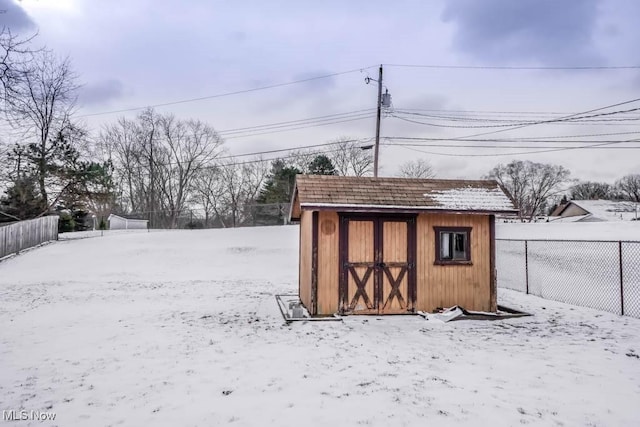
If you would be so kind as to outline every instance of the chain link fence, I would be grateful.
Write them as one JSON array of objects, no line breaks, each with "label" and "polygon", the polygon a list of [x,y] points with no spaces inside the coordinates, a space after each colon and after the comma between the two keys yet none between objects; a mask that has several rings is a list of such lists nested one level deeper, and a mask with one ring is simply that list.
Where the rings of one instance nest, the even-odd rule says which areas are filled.
[{"label": "chain link fence", "polygon": [[622,242],[621,246],[623,286],[623,297],[625,314],[633,317],[640,318],[640,242]]},{"label": "chain link fence", "polygon": [[575,305],[593,308],[618,314],[640,318],[640,242],[604,241],[513,240],[496,239],[496,262],[498,286],[527,293],[548,299]]}]

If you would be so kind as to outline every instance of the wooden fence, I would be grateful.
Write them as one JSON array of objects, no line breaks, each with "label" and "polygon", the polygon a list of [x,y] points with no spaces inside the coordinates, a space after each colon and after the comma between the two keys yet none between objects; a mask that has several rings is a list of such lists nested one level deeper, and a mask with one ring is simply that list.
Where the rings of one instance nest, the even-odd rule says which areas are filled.
[{"label": "wooden fence", "polygon": [[22,250],[33,247],[45,242],[58,239],[58,216],[47,216],[41,218],[17,222],[4,226],[0,226],[0,259],[8,255],[20,252]]}]

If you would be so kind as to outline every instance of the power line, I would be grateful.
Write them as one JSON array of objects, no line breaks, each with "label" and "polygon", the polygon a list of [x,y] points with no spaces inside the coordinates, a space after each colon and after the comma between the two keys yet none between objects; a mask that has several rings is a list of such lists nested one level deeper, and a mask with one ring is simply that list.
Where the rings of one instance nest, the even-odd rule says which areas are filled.
[{"label": "power line", "polygon": [[450,153],[441,153],[422,150],[396,144],[391,144],[410,150],[427,154],[451,157],[487,157],[508,156],[512,156],[530,154],[537,154],[562,151],[595,148],[601,146],[633,142],[639,142],[640,138],[632,140],[608,142],[586,146],[574,147],[562,147],[550,149],[542,149],[534,151],[529,151],[514,153],[503,153],[481,154],[472,154]]},{"label": "power line", "polygon": [[553,119],[525,122],[514,124],[475,125],[466,125],[462,126],[456,125],[445,125],[423,122],[400,117],[394,114],[391,114],[392,117],[408,122],[435,127],[458,128],[490,128],[501,127],[499,128],[507,127],[514,128],[507,130],[512,130],[533,125],[566,122],[574,122],[580,120],[589,119],[599,117],[608,116],[631,112],[640,111],[640,107],[632,109],[588,115],[578,115],[576,114],[569,116]]},{"label": "power line", "polygon": [[582,138],[599,136],[620,135],[633,135],[640,134],[640,131],[635,131],[633,132],[624,132],[597,134],[585,135],[546,136],[540,137],[506,138],[501,139],[497,138],[476,138],[462,139],[442,137],[443,138],[425,137],[416,137],[394,136],[385,137],[385,139],[392,140],[422,141],[431,142],[440,142],[444,141],[457,142],[501,143],[529,142],[554,143],[590,143],[613,142],[618,142],[618,140],[597,140],[587,141],[583,140],[573,141],[561,140],[565,138]]},{"label": "power line", "polygon": [[[461,145],[439,144],[422,144],[400,143],[396,143],[394,144],[386,144],[384,145],[410,147],[433,147],[456,148],[468,148],[491,149],[561,149],[570,148],[556,145],[551,146],[521,145]],[[591,145],[580,147],[570,147],[572,148],[582,148],[587,149],[591,148],[596,149],[640,149],[640,146],[599,146],[599,143],[595,143]],[[631,141],[609,141],[605,143],[614,143],[629,142]]]},{"label": "power line", "polygon": [[573,114],[570,112],[557,112],[549,111],[545,112],[535,111],[507,111],[485,110],[468,110],[446,109],[433,109],[411,108],[402,108],[398,110],[407,111],[422,111],[426,112],[447,113],[464,113],[465,115],[468,113],[491,114],[510,114],[533,115],[562,115]]},{"label": "power line", "polygon": [[[621,102],[593,109],[578,113],[571,114],[554,120],[558,121],[573,118],[571,117],[581,116],[603,110],[633,103],[640,101],[640,98],[630,100]],[[481,133],[458,137],[458,139],[474,138],[475,137],[515,130],[547,122],[542,120],[540,123],[536,122],[521,125],[510,128]]]},{"label": "power line", "polygon": [[375,108],[371,108],[367,109],[357,110],[351,112],[337,113],[328,115],[318,116],[310,118],[300,119],[282,122],[278,122],[233,129],[227,129],[218,131],[218,134],[226,134],[244,131],[256,130],[266,128],[279,127],[287,125],[295,125],[313,121],[320,121],[323,119],[332,120],[339,117],[342,117],[361,114],[365,112],[371,112],[375,111]]},{"label": "power line", "polygon": [[[193,98],[179,100],[162,103],[148,105],[101,112],[84,114],[76,117],[80,118],[137,111],[147,108],[155,108],[194,102],[248,93],[293,85],[357,72],[361,72],[376,67],[377,65],[369,66],[302,79],[258,87]],[[640,65],[622,66],[595,66],[551,67],[526,67],[504,66],[478,66],[456,65],[436,65],[404,64],[382,64],[389,67],[448,69],[482,69],[505,70],[611,70],[634,69],[640,69]]]},{"label": "power line", "polygon": [[[604,136],[628,135],[635,134],[640,134],[640,131],[628,131],[626,132],[600,133],[594,134],[567,135],[557,136],[552,136],[530,137],[525,137],[513,138],[513,140],[521,140],[525,141],[533,139],[548,139],[559,138],[557,139],[564,138],[586,138]],[[469,138],[465,140],[470,140]]]},{"label": "power line", "polygon": [[375,115],[369,114],[358,117],[349,119],[339,120],[313,124],[306,126],[302,126],[279,130],[270,131],[255,133],[231,136],[224,138],[227,140],[231,139],[247,137],[278,133],[291,131],[305,129],[315,127],[348,122],[356,121],[375,117]]},{"label": "power line", "polygon": [[[269,162],[274,160],[285,159],[293,158],[297,156],[297,153],[293,153],[285,156],[281,156],[264,159],[257,159],[240,162],[230,163],[224,163],[216,165],[208,165],[200,169],[216,169],[216,168],[233,166],[265,162]],[[313,155],[317,155],[334,153],[340,149],[338,148],[335,149],[319,151],[312,151],[307,154]],[[298,149],[291,149],[288,151],[294,151]],[[232,158],[236,156],[232,156]]]},{"label": "power line", "polygon": [[327,146],[353,142],[366,142],[372,140],[372,138],[364,138],[360,139],[352,139],[336,141],[325,143],[316,144],[303,146],[299,147],[280,149],[269,150],[257,152],[234,155],[228,155],[230,156],[216,158],[216,160],[226,159],[231,158],[251,156],[276,153],[281,152],[294,151]]},{"label": "power line", "polygon": [[[286,158],[295,157],[299,154],[295,152],[312,148],[325,147],[334,145],[338,145],[346,143],[362,143],[370,141],[374,138],[349,139],[302,146],[298,147],[260,151],[247,153],[222,156],[215,157],[208,160],[218,162],[222,160],[234,159],[239,157],[258,156],[265,154],[271,154],[285,152],[294,152],[288,156],[280,157],[275,157],[267,159],[257,159],[249,161],[237,163],[233,163],[233,165],[240,164],[244,164],[274,160],[281,158]],[[167,162],[153,162],[154,166],[177,166],[188,162],[178,161],[171,161]],[[336,148],[331,150],[320,152],[311,151],[305,154],[315,154],[330,153],[338,151],[341,148]],[[208,165],[201,168],[202,169],[206,169],[219,167],[221,165],[217,164],[215,165]]]},{"label": "power line", "polygon": [[[293,153],[288,155],[268,158],[261,158],[237,162],[227,163],[220,163],[202,166],[199,170],[220,169],[228,167],[245,165],[249,164],[270,162],[276,160],[294,158],[299,154],[297,153]],[[227,158],[231,159],[237,157],[262,154],[280,151],[294,151],[306,148],[306,147],[267,151],[255,153],[249,153],[237,156],[229,156],[222,158],[216,158],[215,160],[225,159]],[[341,148],[334,148],[334,149],[318,151],[311,151],[306,154],[313,155],[331,154],[338,151]],[[345,142],[354,142],[358,141],[363,142],[374,138],[367,138],[362,140],[349,140],[323,144],[319,144],[316,146],[337,144]],[[183,162],[170,162],[166,163],[154,163],[154,166],[170,166],[179,164]],[[137,176],[150,176],[150,171],[137,171]]]},{"label": "power line", "polygon": [[242,94],[270,89],[288,86],[328,78],[362,71],[375,67],[373,66],[370,66],[351,70],[344,71],[318,76],[303,79],[247,89],[194,98],[180,100],[143,106],[95,113],[91,113],[78,116],[79,118],[128,112],[142,110],[148,108],[153,108],[162,107],[205,100],[218,98]]},{"label": "power line", "polygon": [[[375,109],[367,109],[310,118],[277,123],[267,124],[214,132],[220,137],[225,140],[248,137],[278,133],[336,124],[366,119],[374,117],[373,112]],[[190,135],[191,137],[198,138],[208,133],[206,132]]]},{"label": "power line", "polygon": [[[525,122],[532,122],[542,120],[550,120],[547,118],[541,118],[540,115],[535,115],[525,118],[520,118],[516,116],[503,116],[505,115],[491,117],[463,114],[452,116],[446,116],[420,113],[409,110],[399,109],[395,109],[393,113],[412,116],[424,117],[437,120],[459,122],[477,122],[500,123],[508,123],[510,124],[505,126],[512,126]],[[626,117],[626,113],[621,114],[622,118],[595,120],[582,120],[578,118],[574,121],[587,122],[618,121],[636,121],[640,120],[640,115],[631,115],[630,117]],[[565,115],[569,113],[562,113],[559,115]],[[547,114],[547,116],[552,116],[555,114]]]},{"label": "power line", "polygon": [[442,69],[456,69],[479,70],[621,70],[640,69],[640,65],[607,66],[481,66],[459,65],[448,65],[426,64],[386,64],[385,62],[384,66],[390,67],[413,68]]}]

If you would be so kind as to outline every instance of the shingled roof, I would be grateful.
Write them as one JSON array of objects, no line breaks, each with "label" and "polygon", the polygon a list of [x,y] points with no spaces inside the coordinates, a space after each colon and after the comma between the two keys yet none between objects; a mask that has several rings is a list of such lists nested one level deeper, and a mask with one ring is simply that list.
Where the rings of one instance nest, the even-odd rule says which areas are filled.
[{"label": "shingled roof", "polygon": [[332,209],[347,212],[379,212],[418,211],[488,213],[517,213],[511,201],[495,180],[453,180],[394,178],[350,177],[319,175],[297,175],[290,213],[291,220],[298,220],[302,210]]}]

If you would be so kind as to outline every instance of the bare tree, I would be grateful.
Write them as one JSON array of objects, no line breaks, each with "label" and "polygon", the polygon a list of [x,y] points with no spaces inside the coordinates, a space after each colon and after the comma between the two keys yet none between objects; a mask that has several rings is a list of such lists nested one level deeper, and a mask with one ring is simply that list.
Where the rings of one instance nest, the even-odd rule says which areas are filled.
[{"label": "bare tree", "polygon": [[423,159],[417,159],[415,160],[407,161],[400,166],[398,174],[398,177],[409,178],[432,178],[436,175],[431,165],[427,160]]},{"label": "bare tree", "polygon": [[501,164],[492,169],[486,177],[497,180],[499,184],[509,192],[514,203],[519,212],[520,219],[532,221],[535,215],[543,212],[548,199],[562,191],[563,184],[569,181],[570,172],[562,166],[536,163],[529,161],[513,161],[505,166]]},{"label": "bare tree", "polygon": [[364,176],[372,172],[373,164],[373,158],[370,150],[363,149],[356,140],[346,137],[342,137],[335,140],[335,149],[332,153],[328,154],[336,170],[338,175],[345,176]]},{"label": "bare tree", "polygon": [[72,122],[72,116],[77,96],[78,86],[68,58],[58,59],[50,51],[42,51],[37,53],[29,68],[18,70],[18,84],[7,101],[7,110],[13,126],[20,129],[27,144],[27,158],[33,168],[41,198],[46,207],[49,200],[48,190],[52,184],[50,180],[61,167],[60,162],[66,160],[86,133],[78,125]]},{"label": "bare tree", "polygon": [[29,37],[23,38],[13,34],[5,25],[0,30],[0,99],[2,102],[0,105],[0,111],[2,111],[7,102],[16,97],[19,92],[19,87],[24,73],[29,70],[33,56],[35,52],[31,46],[31,42],[35,37],[35,35]]},{"label": "bare tree", "polygon": [[171,115],[161,115],[150,109],[144,111],[134,120],[121,119],[115,124],[107,126],[100,135],[100,142],[105,152],[120,171],[118,176],[121,190],[126,199],[126,205],[134,212],[145,213],[153,226],[177,227],[178,218],[196,194],[196,179],[202,170],[215,166],[215,160],[222,151],[222,140],[213,128],[199,121],[177,119]]},{"label": "bare tree", "polygon": [[310,149],[301,149],[299,150],[291,151],[287,157],[286,162],[289,166],[294,167],[304,174],[309,173],[309,166],[314,159],[318,154],[317,152]]},{"label": "bare tree", "polygon": [[236,163],[232,159],[219,165],[217,169],[217,176],[216,185],[210,188],[210,192],[213,210],[221,222],[223,227],[235,227],[241,225],[249,219],[250,213],[249,206],[254,204],[269,172],[268,163],[259,159],[243,163]]},{"label": "bare tree", "polygon": [[146,169],[141,163],[142,159],[141,144],[142,135],[137,123],[121,117],[116,123],[105,126],[101,132],[98,140],[106,159],[112,161],[116,167],[116,180],[121,198],[120,204],[123,209],[135,212],[144,209],[144,194],[139,190],[148,187]]},{"label": "bare tree", "polygon": [[160,192],[163,209],[169,216],[169,226],[174,229],[177,225],[177,219],[181,212],[185,209],[189,194],[193,189],[195,178],[202,168],[212,164],[221,151],[222,140],[213,128],[199,121],[178,121],[173,115],[160,116],[159,125],[159,131],[163,144],[159,152],[157,184]]},{"label": "bare tree", "polygon": [[605,200],[613,197],[612,188],[609,184],[589,181],[584,182],[580,182],[572,186],[570,190],[570,198],[573,200],[594,200],[601,199]]},{"label": "bare tree", "polygon": [[220,180],[220,171],[218,167],[214,166],[209,166],[201,169],[196,176],[193,187],[194,189],[192,202],[202,207],[205,215],[205,219],[204,228],[210,227],[211,216],[215,215],[223,226],[224,222],[220,216],[222,196],[222,186]]},{"label": "bare tree", "polygon": [[151,212],[157,209],[156,205],[152,206],[153,197],[150,195],[154,188],[152,177],[157,174],[153,147],[157,145],[155,131],[157,119],[152,112],[144,111],[134,121],[121,118],[114,124],[106,125],[100,134],[98,141],[106,159],[113,163],[116,173],[116,182],[120,195],[120,204],[124,211],[144,213],[151,219]]},{"label": "bare tree", "polygon": [[616,182],[615,187],[620,194],[623,199],[631,201],[640,202],[640,174],[631,174],[625,176]]}]

